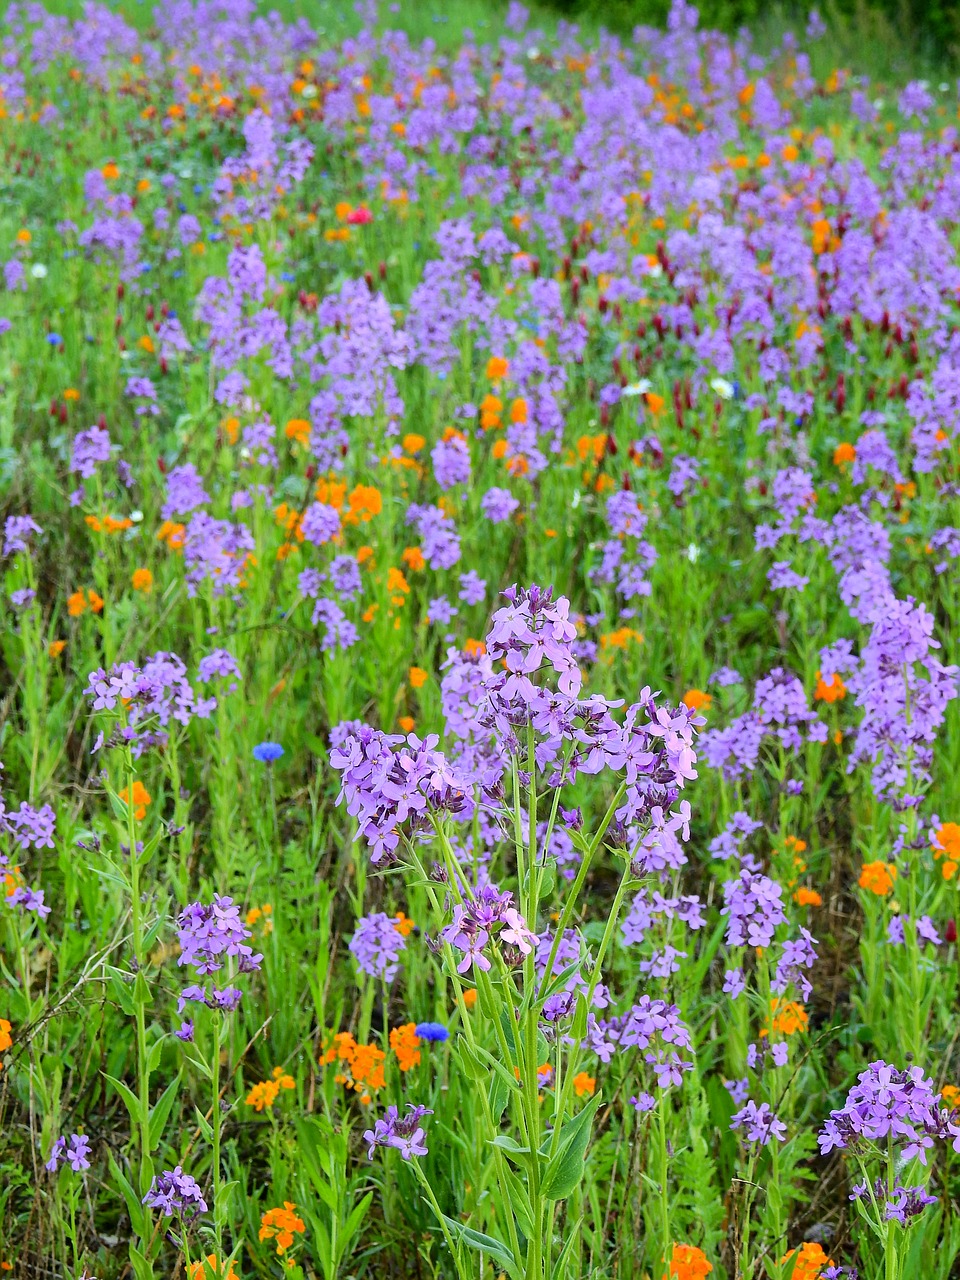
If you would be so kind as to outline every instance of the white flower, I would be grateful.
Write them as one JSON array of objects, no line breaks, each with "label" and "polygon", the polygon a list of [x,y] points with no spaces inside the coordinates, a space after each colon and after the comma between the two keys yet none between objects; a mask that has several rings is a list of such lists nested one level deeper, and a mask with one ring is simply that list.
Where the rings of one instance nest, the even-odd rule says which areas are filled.
[{"label": "white flower", "polygon": [[301,96],[305,99],[311,99],[317,96],[317,87],[313,84],[307,83],[301,91]]},{"label": "white flower", "polygon": [[696,544],[691,542],[686,549],[686,557],[691,564],[695,564],[699,558],[700,554],[700,549]]},{"label": "white flower", "polygon": [[711,380],[710,386],[721,400],[728,400],[732,398],[734,393],[734,387],[730,382],[723,378],[718,376]]},{"label": "white flower", "polygon": [[144,518],[144,513],[139,509],[131,512],[129,519],[135,524],[142,522]]},{"label": "white flower", "polygon": [[47,277],[48,271],[47,267],[41,263],[34,263],[31,268],[31,274],[36,279],[43,279]]},{"label": "white flower", "polygon": [[621,398],[631,398],[640,396],[649,393],[652,388],[652,382],[648,379],[644,378],[621,389]]},{"label": "white flower", "polygon": [[658,262],[647,265],[646,275],[654,279],[659,278],[663,273],[662,265]]}]

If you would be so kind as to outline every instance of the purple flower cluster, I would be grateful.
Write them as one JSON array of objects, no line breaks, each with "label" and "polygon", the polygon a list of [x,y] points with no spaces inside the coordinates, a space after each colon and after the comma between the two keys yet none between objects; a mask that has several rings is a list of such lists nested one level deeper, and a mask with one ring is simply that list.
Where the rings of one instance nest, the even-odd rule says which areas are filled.
[{"label": "purple flower cluster", "polygon": [[185,1222],[189,1222],[207,1211],[208,1206],[195,1179],[183,1171],[182,1166],[178,1165],[173,1169],[154,1176],[150,1187],[143,1198],[143,1203],[159,1210],[166,1217],[178,1217]]},{"label": "purple flower cluster", "polygon": [[428,1154],[425,1131],[420,1123],[425,1116],[433,1114],[432,1110],[422,1106],[407,1103],[407,1114],[401,1117],[396,1105],[389,1106],[384,1116],[376,1120],[373,1129],[365,1130],[363,1137],[368,1146],[368,1158],[372,1159],[377,1149],[381,1147],[393,1148],[400,1152],[404,1160],[409,1161],[413,1156],[422,1157]]},{"label": "purple flower cluster", "polygon": [[62,1160],[67,1160],[74,1172],[80,1172],[90,1168],[90,1139],[85,1135],[75,1133],[68,1138],[61,1136],[56,1139],[45,1167],[49,1172],[56,1172]]},{"label": "purple flower cluster", "polygon": [[818,1141],[823,1155],[835,1148],[848,1149],[874,1143],[884,1155],[889,1142],[895,1145],[904,1162],[916,1157],[923,1164],[927,1164],[927,1153],[934,1145],[934,1139],[952,1140],[954,1149],[960,1152],[960,1129],[941,1106],[934,1082],[925,1076],[921,1067],[913,1066],[901,1070],[878,1059],[858,1075],[858,1082],[849,1092],[843,1107],[832,1112],[820,1131]]},{"label": "purple flower cluster", "polygon": [[406,944],[404,936],[398,928],[396,919],[380,912],[360,918],[349,947],[356,960],[358,968],[361,972],[389,983],[395,977],[399,967],[399,957],[405,949]]}]

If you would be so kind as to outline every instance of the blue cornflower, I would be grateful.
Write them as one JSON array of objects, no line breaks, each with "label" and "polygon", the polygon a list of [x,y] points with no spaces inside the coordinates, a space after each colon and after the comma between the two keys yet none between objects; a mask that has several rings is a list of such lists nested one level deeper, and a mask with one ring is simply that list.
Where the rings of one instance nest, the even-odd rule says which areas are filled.
[{"label": "blue cornflower", "polygon": [[253,755],[255,759],[262,763],[272,763],[284,755],[284,749],[280,744],[272,742],[263,742],[256,745],[253,749]]},{"label": "blue cornflower", "polygon": [[57,346],[62,345],[63,341],[62,336],[54,332],[52,332],[47,334],[47,341],[52,346]]},{"label": "blue cornflower", "polygon": [[449,1033],[447,1028],[442,1024],[434,1022],[426,1022],[416,1025],[415,1032],[417,1038],[431,1042],[445,1042],[449,1037]]}]

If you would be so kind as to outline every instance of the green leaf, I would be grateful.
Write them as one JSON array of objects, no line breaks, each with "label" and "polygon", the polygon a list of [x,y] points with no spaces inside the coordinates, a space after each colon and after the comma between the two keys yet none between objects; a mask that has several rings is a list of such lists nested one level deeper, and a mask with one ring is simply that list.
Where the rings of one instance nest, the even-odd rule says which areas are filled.
[{"label": "green leaf", "polygon": [[114,1180],[125,1202],[133,1231],[139,1238],[145,1234],[146,1214],[143,1205],[124,1174],[112,1152],[109,1152],[109,1163]]},{"label": "green leaf", "polygon": [[136,1280],[155,1280],[155,1274],[152,1265],[144,1254],[131,1242],[129,1246],[129,1257]]},{"label": "green leaf", "polygon": [[150,1147],[151,1152],[157,1149],[180,1085],[180,1077],[179,1072],[163,1092],[151,1111],[149,1127]]},{"label": "green leaf", "polygon": [[507,1135],[499,1134],[497,1136],[489,1140],[490,1144],[506,1152],[511,1158],[524,1157],[531,1154],[531,1148],[520,1145],[512,1138]]},{"label": "green leaf", "polygon": [[509,1197],[509,1209],[513,1211],[522,1234],[529,1240],[532,1236],[534,1231],[533,1214],[528,1194],[519,1176],[511,1169],[505,1166],[504,1171]]},{"label": "green leaf", "polygon": [[366,1215],[373,1198],[373,1192],[368,1192],[354,1208],[346,1220],[341,1235],[342,1252],[345,1253],[349,1242],[357,1231]]},{"label": "green leaf", "polygon": [[574,1249],[580,1237],[580,1229],[583,1220],[581,1216],[571,1227],[568,1222],[566,1229],[569,1234],[561,1252],[552,1268],[551,1280],[564,1280],[566,1269]]},{"label": "green leaf", "polygon": [[541,1183],[541,1193],[547,1200],[558,1200],[567,1197],[578,1184],[584,1172],[586,1152],[590,1136],[592,1121],[601,1099],[599,1092],[579,1113],[564,1124],[561,1130],[558,1147],[554,1155],[547,1160],[546,1167]]},{"label": "green leaf", "polygon": [[137,1096],[125,1083],[114,1077],[104,1073],[105,1077],[114,1087],[125,1103],[132,1124],[135,1128],[139,1124],[140,1116],[140,1102]]},{"label": "green leaf", "polygon": [[472,1229],[455,1220],[444,1215],[444,1220],[454,1238],[458,1238],[469,1247],[485,1254],[494,1261],[514,1280],[521,1280],[521,1272],[517,1261],[512,1252],[505,1244],[490,1236]]},{"label": "green leaf", "polygon": [[208,1142],[212,1142],[213,1136],[213,1132],[212,1127],[202,1111],[197,1107],[195,1107],[195,1116],[197,1123],[202,1135]]}]

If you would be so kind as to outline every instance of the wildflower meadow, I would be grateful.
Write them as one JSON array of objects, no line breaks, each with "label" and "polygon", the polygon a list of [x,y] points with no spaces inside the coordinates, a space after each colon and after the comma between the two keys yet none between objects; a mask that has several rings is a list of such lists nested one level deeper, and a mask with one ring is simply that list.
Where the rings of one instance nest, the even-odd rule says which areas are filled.
[{"label": "wildflower meadow", "polygon": [[81,10],[11,3],[0,20],[0,880],[0,1270],[49,1280],[947,1280],[960,1274],[960,698],[960,143],[957,81],[879,81],[836,63],[819,17],[766,43],[701,29],[694,8],[675,0],[667,27],[620,36],[474,0],[430,22],[422,2],[264,12],[246,0],[181,0],[110,8],[90,0]]}]

